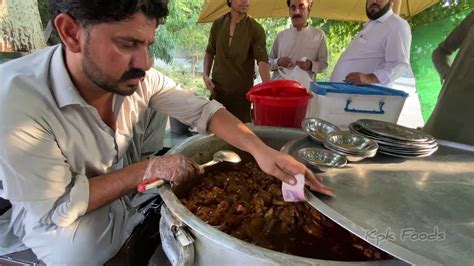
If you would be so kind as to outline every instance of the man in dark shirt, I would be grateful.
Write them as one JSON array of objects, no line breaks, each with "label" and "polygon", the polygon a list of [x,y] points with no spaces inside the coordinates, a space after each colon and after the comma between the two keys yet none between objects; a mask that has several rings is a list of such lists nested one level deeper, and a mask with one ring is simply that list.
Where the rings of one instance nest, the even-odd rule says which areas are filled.
[{"label": "man in dark shirt", "polygon": [[[244,122],[250,122],[250,103],[245,99],[245,95],[253,85],[255,75],[254,68],[254,62],[257,61],[261,78],[263,82],[270,80],[268,57],[265,42],[265,33],[261,25],[247,15],[249,4],[249,0],[228,0],[227,3],[232,10],[215,21],[212,26],[204,60],[204,68],[203,79],[207,88],[211,91],[211,98],[220,102],[234,115]],[[212,80],[210,77],[212,67]]]},{"label": "man in dark shirt", "polygon": [[[444,82],[438,98],[436,106],[422,131],[427,132],[440,139],[457,142],[470,145],[474,145],[474,125],[473,121],[474,113],[474,108],[472,104],[474,97],[474,79],[471,77],[474,72],[474,12],[471,12],[448,36],[438,47],[433,53],[432,60],[441,78]],[[449,63],[451,54],[459,50],[452,64]]]}]

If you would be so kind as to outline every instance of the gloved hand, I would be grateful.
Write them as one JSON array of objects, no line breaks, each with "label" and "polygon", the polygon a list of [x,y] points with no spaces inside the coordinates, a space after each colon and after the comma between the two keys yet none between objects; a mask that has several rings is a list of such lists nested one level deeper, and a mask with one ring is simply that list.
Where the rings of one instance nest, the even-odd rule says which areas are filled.
[{"label": "gloved hand", "polygon": [[177,184],[181,183],[191,176],[196,175],[202,173],[202,170],[200,166],[192,160],[182,155],[178,154],[174,154],[172,155],[167,155],[154,157],[150,158],[150,160],[148,164],[144,174],[143,181],[146,181],[150,179],[157,178],[171,182],[173,184]]}]

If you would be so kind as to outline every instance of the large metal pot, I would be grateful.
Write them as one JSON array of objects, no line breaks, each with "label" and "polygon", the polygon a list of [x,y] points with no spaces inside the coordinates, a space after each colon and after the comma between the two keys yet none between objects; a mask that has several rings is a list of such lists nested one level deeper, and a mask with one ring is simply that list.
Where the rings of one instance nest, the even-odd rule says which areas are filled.
[{"label": "large metal pot", "polygon": [[[160,187],[160,194],[166,206],[161,207],[162,219],[160,223],[160,232],[164,250],[173,265],[268,265],[273,264],[296,265],[338,265],[342,264],[367,265],[397,265],[405,263],[398,260],[391,260],[368,262],[350,262],[332,261],[312,259],[285,254],[256,246],[230,236],[205,223],[186,208],[179,200],[177,196],[184,187],[173,189],[168,185]],[[169,153],[179,153],[189,157],[200,163],[210,160],[214,152],[221,149],[232,149],[239,152],[221,140],[213,136],[204,136],[198,135],[173,148]],[[252,130],[266,143],[274,148],[279,149],[288,141],[305,135],[304,131],[290,129],[267,127],[253,127]],[[245,158],[250,156],[240,153]]]}]

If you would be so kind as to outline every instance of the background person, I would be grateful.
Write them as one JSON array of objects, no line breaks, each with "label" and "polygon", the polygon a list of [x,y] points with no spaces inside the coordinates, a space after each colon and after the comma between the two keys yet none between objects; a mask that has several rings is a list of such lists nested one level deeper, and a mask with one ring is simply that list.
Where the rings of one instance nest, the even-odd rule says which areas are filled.
[{"label": "background person", "polygon": [[[210,98],[218,101],[224,105],[226,109],[238,118],[243,122],[251,122],[250,107],[250,102],[246,100],[245,96],[254,83],[255,75],[254,66],[256,61],[258,65],[260,75],[263,83],[270,80],[268,57],[266,49],[265,33],[261,25],[247,15],[250,0],[228,0],[227,3],[231,10],[230,12],[219,18],[213,24],[210,33],[209,40],[204,59],[204,64],[203,79],[206,86],[211,92]],[[212,68],[212,79],[210,75]]]},{"label": "background person", "polygon": [[124,158],[128,148],[142,143],[134,143],[133,128],[142,120],[148,107],[172,116],[195,127],[202,133],[211,132],[238,148],[250,153],[265,172],[288,182],[294,181],[292,174],[305,173],[307,183],[314,189],[330,194],[330,189],[324,187],[308,169],[291,157],[268,147],[243,124],[228,112],[217,102],[198,97],[183,90],[172,80],[151,68],[149,48],[154,41],[156,29],[168,14],[167,0],[107,1],[57,0],[51,2],[51,16],[62,43],[42,50],[0,66],[0,160],[1,197],[11,200],[12,208],[6,214],[11,222],[0,225],[10,239],[0,239],[0,244],[13,244],[14,240],[19,241],[32,250],[38,258],[48,265],[102,265],[116,253],[143,217],[136,207],[158,194],[156,189],[144,194],[134,193],[138,184],[147,178],[158,177],[178,184],[198,171],[197,164],[181,155],[169,155],[136,162],[124,167]]},{"label": "background person", "polygon": [[[309,26],[307,21],[310,15],[312,4],[312,0],[287,0],[287,4],[289,8],[289,13],[292,23],[291,27],[278,33],[272,47],[269,57],[270,67],[273,72],[272,79],[283,79],[278,70],[278,66],[291,69],[298,65],[303,70],[307,72],[311,79],[315,80],[315,74],[323,72],[328,67],[328,54],[325,35],[323,31],[314,27]],[[301,58],[307,58],[303,62]]]},{"label": "background person", "polygon": [[390,87],[394,81],[410,68],[410,57],[411,33],[409,24],[392,11],[393,0],[367,0],[366,5],[366,11],[369,21],[364,24],[363,30],[356,35],[339,59],[335,67],[330,80],[334,82],[347,82],[357,85],[378,84]]},{"label": "background person", "polygon": [[[474,12],[471,12],[447,37],[438,47],[433,53],[432,59],[435,66],[444,82],[439,95],[437,103],[423,130],[428,133],[439,139],[474,145],[474,105],[471,103],[474,98],[474,79],[471,77],[474,72]],[[452,53],[459,49],[458,53],[452,64],[449,63],[449,59]]]}]

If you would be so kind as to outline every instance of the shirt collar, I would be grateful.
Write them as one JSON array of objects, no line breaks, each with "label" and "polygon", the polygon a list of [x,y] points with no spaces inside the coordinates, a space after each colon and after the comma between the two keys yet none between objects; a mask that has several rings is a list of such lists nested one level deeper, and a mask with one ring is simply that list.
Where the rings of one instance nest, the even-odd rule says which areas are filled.
[{"label": "shirt collar", "polygon": [[394,14],[392,10],[393,9],[389,9],[386,14],[385,14],[377,19],[375,21],[383,23],[391,16]]},{"label": "shirt collar", "polygon": [[50,81],[51,85],[51,89],[55,97],[59,107],[61,108],[65,106],[70,105],[76,104],[84,106],[89,106],[82,97],[81,97],[71,79],[69,73],[66,68],[62,45],[57,45],[53,54],[49,70]]},{"label": "shirt collar", "polygon": [[[307,23],[306,26],[303,27],[300,32],[302,32],[309,28],[309,23]],[[291,24],[290,29],[296,32],[298,32],[297,28],[292,25]]]}]

